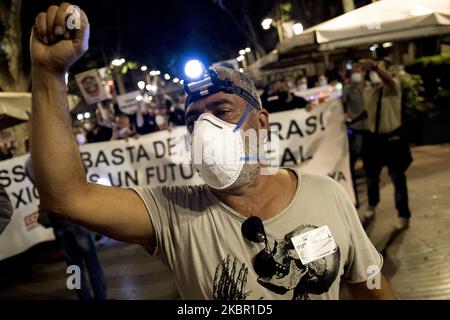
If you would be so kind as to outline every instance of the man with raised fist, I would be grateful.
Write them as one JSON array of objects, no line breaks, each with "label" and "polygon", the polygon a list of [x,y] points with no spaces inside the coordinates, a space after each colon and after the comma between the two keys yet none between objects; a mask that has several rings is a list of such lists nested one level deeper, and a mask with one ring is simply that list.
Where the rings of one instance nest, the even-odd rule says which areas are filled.
[{"label": "man with raised fist", "polygon": [[[182,298],[195,299],[338,299],[341,279],[346,280],[354,297],[372,299],[391,299],[395,297],[388,283],[380,272],[383,260],[363,230],[354,207],[342,187],[331,178],[304,174],[296,169],[279,168],[270,174],[261,174],[267,165],[260,157],[249,157],[249,151],[266,143],[268,137],[256,134],[258,146],[248,146],[241,135],[249,129],[266,134],[269,127],[268,112],[263,107],[254,84],[246,75],[224,67],[211,67],[200,85],[190,87],[185,103],[186,123],[193,142],[193,165],[206,183],[198,186],[143,186],[131,188],[108,187],[87,182],[80,155],[72,134],[64,77],[69,68],[88,49],[89,23],[85,13],[67,3],[52,7],[38,15],[31,39],[33,94],[32,125],[32,161],[42,209],[68,218],[91,229],[119,240],[142,244],[159,254],[172,273]],[[225,162],[215,157],[225,152]],[[196,148],[199,144],[205,147],[200,153]]]}]

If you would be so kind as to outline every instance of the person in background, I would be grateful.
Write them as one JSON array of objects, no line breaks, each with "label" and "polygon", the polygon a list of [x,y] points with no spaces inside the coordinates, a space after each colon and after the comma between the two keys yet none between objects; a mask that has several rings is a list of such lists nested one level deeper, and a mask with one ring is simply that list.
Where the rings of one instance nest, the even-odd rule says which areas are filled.
[{"label": "person in background", "polygon": [[6,191],[3,187],[0,186],[0,236],[6,228],[10,221],[13,213],[13,209],[10,200]]},{"label": "person in background", "polygon": [[368,131],[363,142],[363,158],[367,181],[368,205],[365,218],[369,223],[376,214],[376,207],[380,200],[379,191],[379,177],[383,167],[387,165],[395,191],[395,204],[399,215],[395,226],[397,230],[408,228],[411,214],[408,203],[408,197],[407,184],[405,172],[413,160],[405,137],[402,124],[401,91],[399,83],[387,70],[390,66],[390,61],[386,59],[378,61],[370,59],[364,59],[360,61],[368,74],[371,84],[364,89],[363,98],[367,115],[367,127]]},{"label": "person in background", "polygon": [[159,105],[155,117],[155,122],[157,126],[158,130],[166,130],[170,129],[169,117],[169,113],[167,109],[166,105]]},{"label": "person in background", "polygon": [[185,94],[183,91],[177,98],[175,102],[176,103],[171,104],[169,114],[169,120],[172,126],[180,126],[185,125],[185,113],[184,108]]},{"label": "person in background", "polygon": [[[80,300],[107,300],[107,289],[102,268],[97,255],[97,250],[95,244],[94,233],[90,230],[71,221],[65,218],[44,210],[39,207],[38,211],[39,215],[38,222],[46,228],[53,228],[55,238],[63,252],[67,266],[71,266],[75,265],[79,267],[81,277],[80,281],[81,287],[75,291]],[[34,186],[35,182],[35,177],[30,156],[25,163],[25,174]],[[77,134],[78,129],[73,130],[75,140],[78,142]],[[89,275],[90,283],[90,287],[87,281],[87,274]],[[92,294],[90,288],[92,289],[93,295]]]},{"label": "person in background", "polygon": [[131,125],[129,117],[125,114],[123,113],[117,115],[116,118],[111,140],[119,140],[124,139],[126,140],[131,137],[135,136],[136,133],[131,129]]},{"label": "person in background", "polygon": [[74,126],[73,129],[73,133],[77,142],[78,145],[81,145],[87,143],[87,133],[83,126],[79,125],[80,126]]},{"label": "person in background", "polygon": [[110,108],[101,107],[97,107],[95,111],[95,117],[94,126],[92,130],[87,133],[86,137],[88,143],[100,142],[107,141],[111,141],[113,131],[112,126],[114,117]]},{"label": "person in background", "polygon": [[300,91],[298,92],[306,91],[308,88],[308,81],[306,77],[304,76],[298,76],[295,83],[295,91]]},{"label": "person in background", "polygon": [[343,90],[342,100],[346,114],[346,120],[349,131],[349,140],[350,164],[354,190],[356,199],[356,207],[359,208],[359,200],[356,182],[355,165],[358,158],[362,156],[362,146],[365,129],[365,125],[364,121],[366,114],[364,108],[363,93],[365,85],[365,74],[363,69],[363,65],[359,63],[354,63],[352,68],[350,84],[346,85]]},{"label": "person in background", "polygon": [[273,82],[270,86],[267,92],[261,97],[265,104],[266,110],[270,113],[282,111],[292,110],[298,108],[304,108],[307,106],[307,102],[304,98],[296,96],[290,92],[287,85],[284,80],[280,79]]},{"label": "person in background", "polygon": [[328,85],[328,80],[326,76],[324,75],[320,75],[318,79],[317,87],[318,86],[324,86]]},{"label": "person in background", "polygon": [[141,101],[138,106],[135,117],[136,133],[140,135],[151,133],[157,131],[158,129],[156,125],[155,116],[150,107],[147,103]]},{"label": "person in background", "polygon": [[13,158],[15,156],[17,148],[17,144],[12,133],[9,131],[3,131],[2,133],[1,131],[0,142],[0,160],[5,160]]}]

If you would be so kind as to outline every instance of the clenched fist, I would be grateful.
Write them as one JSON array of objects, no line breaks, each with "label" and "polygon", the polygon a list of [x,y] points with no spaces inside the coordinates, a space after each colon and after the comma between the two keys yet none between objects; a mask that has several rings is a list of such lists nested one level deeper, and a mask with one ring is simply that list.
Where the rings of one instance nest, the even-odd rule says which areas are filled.
[{"label": "clenched fist", "polygon": [[86,14],[79,8],[68,3],[62,3],[59,7],[55,5],[50,6],[46,12],[42,12],[37,15],[35,25],[33,28],[30,43],[30,48],[32,64],[34,68],[43,69],[50,72],[59,74],[67,72],[71,65],[77,61],[88,49],[89,31],[89,23]]}]

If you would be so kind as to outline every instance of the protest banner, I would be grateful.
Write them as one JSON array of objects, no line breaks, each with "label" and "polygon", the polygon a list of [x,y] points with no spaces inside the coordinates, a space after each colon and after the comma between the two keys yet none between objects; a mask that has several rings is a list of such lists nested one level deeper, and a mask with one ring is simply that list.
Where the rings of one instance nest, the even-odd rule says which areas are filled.
[{"label": "protest banner", "polygon": [[[185,159],[189,152],[189,137],[185,127],[177,127],[169,131],[161,131],[131,139],[89,144],[80,146],[81,157],[87,171],[87,179],[91,182],[120,187],[153,185],[201,184],[202,180]],[[300,167],[301,172],[328,175],[340,183],[354,202],[354,197],[349,162],[347,133],[342,106],[339,100],[331,100],[317,106],[310,112],[303,109],[270,114],[270,129],[277,139],[278,164],[282,167]],[[51,229],[46,229],[37,223],[37,209],[39,197],[36,189],[25,175],[24,164],[28,155],[0,162],[0,185],[6,188],[15,209],[12,221],[0,238],[0,260],[4,259],[19,253],[40,242],[53,239]]]}]

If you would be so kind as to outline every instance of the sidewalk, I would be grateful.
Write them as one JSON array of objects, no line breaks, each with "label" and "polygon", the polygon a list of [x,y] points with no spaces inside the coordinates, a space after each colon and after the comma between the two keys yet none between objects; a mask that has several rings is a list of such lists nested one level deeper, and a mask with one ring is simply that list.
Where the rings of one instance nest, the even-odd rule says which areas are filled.
[{"label": "sidewalk", "polygon": [[[386,248],[387,243],[394,228],[396,214],[394,202],[394,191],[386,169],[382,171],[381,186],[381,202],[378,208],[375,220],[366,231],[379,251],[385,250],[383,271],[400,299],[450,299],[450,152],[450,144],[442,145],[416,147],[412,149],[414,161],[407,173],[409,194],[409,202],[412,215],[410,228],[402,233]],[[359,212],[362,217],[366,203],[364,179],[360,179],[361,208]]]},{"label": "sidewalk", "polygon": [[[377,216],[367,232],[379,251],[385,251],[384,273],[400,299],[450,299],[450,144],[445,145],[425,146],[412,149],[414,161],[407,173],[410,203],[412,216],[410,228],[401,233],[386,249],[387,243],[393,231],[396,214],[393,197],[393,189],[385,168],[382,173],[381,184],[381,202],[377,211]],[[149,256],[141,246],[122,243],[106,239],[99,244],[99,255],[104,268],[108,286],[109,299],[171,299],[177,297],[177,291],[168,271],[157,258]],[[33,266],[32,274],[26,276],[20,283],[16,283],[6,288],[0,288],[0,299],[76,299],[75,295],[66,288],[65,262],[60,261]],[[366,202],[364,177],[358,179],[361,208],[365,208]],[[342,298],[348,298],[348,294],[344,289]],[[365,210],[359,209],[361,216]]]}]

